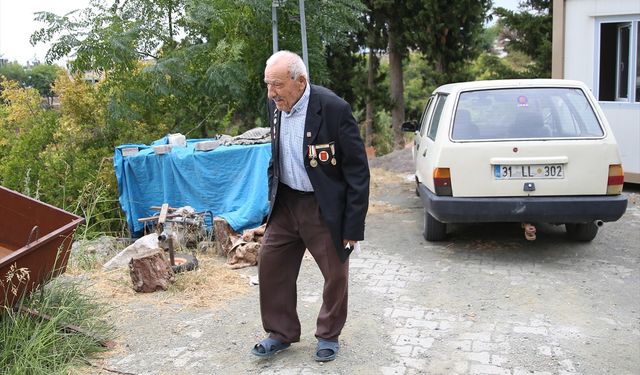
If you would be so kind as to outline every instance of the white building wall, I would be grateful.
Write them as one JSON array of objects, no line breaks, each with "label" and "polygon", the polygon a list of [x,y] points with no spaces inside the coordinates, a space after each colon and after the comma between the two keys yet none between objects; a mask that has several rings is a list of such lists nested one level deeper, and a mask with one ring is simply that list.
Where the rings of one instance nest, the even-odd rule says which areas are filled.
[{"label": "white building wall", "polygon": [[[619,17],[623,21],[627,16],[640,16],[640,0],[565,0],[564,78],[582,81],[595,93],[597,91],[599,62],[596,48],[599,42],[599,31],[597,27],[597,20],[605,17],[613,21]],[[629,182],[640,183],[640,103],[600,102],[602,108],[611,126],[620,147],[620,152],[626,176],[625,180]]]}]

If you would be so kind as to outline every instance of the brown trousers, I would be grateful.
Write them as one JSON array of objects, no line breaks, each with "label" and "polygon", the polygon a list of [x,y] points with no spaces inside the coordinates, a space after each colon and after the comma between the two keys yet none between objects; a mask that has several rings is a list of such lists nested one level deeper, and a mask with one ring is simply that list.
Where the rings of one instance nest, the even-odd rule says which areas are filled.
[{"label": "brown trousers", "polygon": [[259,274],[260,304],[263,327],[271,337],[285,343],[299,342],[301,329],[297,311],[297,280],[305,249],[309,250],[319,267],[324,278],[323,301],[317,320],[315,337],[327,340],[337,341],[347,317],[348,295],[348,259],[344,264],[339,260],[329,230],[321,216],[320,209],[313,194],[303,194],[289,188],[284,185],[280,185],[274,207],[262,241],[258,268]]}]

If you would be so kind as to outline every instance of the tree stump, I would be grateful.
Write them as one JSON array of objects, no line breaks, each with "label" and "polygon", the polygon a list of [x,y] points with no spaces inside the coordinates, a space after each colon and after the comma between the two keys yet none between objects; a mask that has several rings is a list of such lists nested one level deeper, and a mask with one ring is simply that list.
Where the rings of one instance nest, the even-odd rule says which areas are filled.
[{"label": "tree stump", "polygon": [[220,255],[226,257],[232,246],[233,239],[238,236],[238,235],[224,219],[216,216],[213,220],[213,229],[215,238],[216,248],[216,252]]},{"label": "tree stump", "polygon": [[174,273],[169,263],[165,258],[162,249],[150,254],[132,258],[129,263],[129,267],[133,288],[137,292],[142,292],[147,293],[159,290],[166,290],[168,286],[174,279]]}]

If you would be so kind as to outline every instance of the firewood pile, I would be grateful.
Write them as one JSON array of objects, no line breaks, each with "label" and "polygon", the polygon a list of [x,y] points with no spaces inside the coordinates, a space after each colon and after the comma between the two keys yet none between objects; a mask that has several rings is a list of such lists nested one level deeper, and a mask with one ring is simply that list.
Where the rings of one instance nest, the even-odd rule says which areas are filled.
[{"label": "firewood pile", "polygon": [[252,229],[243,231],[242,234],[235,232],[225,220],[219,217],[214,217],[213,224],[214,235],[216,239],[216,253],[227,258],[227,266],[233,269],[237,269],[257,265],[260,248],[265,229],[265,225]]}]

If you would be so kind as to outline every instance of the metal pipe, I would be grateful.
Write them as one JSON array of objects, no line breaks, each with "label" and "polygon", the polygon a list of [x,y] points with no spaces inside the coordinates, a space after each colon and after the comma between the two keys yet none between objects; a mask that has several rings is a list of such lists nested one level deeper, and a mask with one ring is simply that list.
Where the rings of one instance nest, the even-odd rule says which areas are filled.
[{"label": "metal pipe", "polygon": [[310,83],[310,73],[308,57],[307,44],[306,22],[304,6],[304,0],[299,0],[300,15],[301,35],[303,54],[303,59],[307,69],[307,79]]},{"label": "metal pipe", "polygon": [[273,53],[276,53],[278,50],[278,36],[277,15],[277,8],[278,4],[277,1],[279,0],[273,0],[272,3],[272,41]]}]

